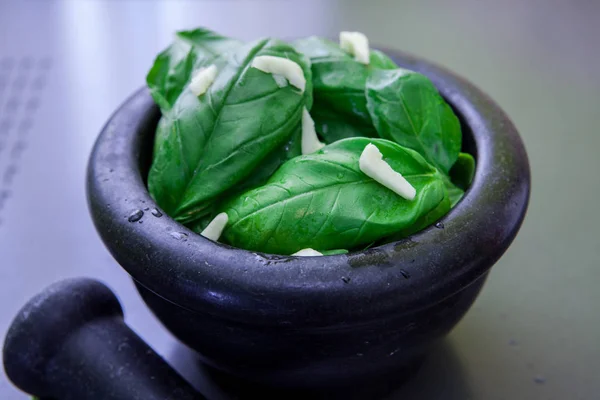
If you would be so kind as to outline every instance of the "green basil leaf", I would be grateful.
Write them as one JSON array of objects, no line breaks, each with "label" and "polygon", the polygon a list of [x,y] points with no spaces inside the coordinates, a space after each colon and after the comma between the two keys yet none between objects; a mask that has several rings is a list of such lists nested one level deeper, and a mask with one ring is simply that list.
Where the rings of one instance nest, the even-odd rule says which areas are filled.
[{"label": "green basil leaf", "polygon": [[171,108],[191,78],[191,73],[199,67],[208,63],[221,54],[239,47],[242,43],[237,40],[224,37],[206,29],[200,28],[194,30],[177,32],[173,43],[156,57],[154,64],[148,74],[146,79],[151,95],[163,112]]},{"label": "green basil leaf", "polygon": [[[273,174],[281,164],[288,160],[301,154],[301,140],[302,130],[300,125],[292,135],[291,139],[282,146],[269,154],[261,164],[256,167],[251,176],[243,180],[237,185],[224,192],[215,203],[223,203],[234,197],[246,191],[260,186],[266,182]],[[212,204],[211,207],[198,214],[201,218],[185,223],[187,227],[198,233],[202,232],[217,214],[216,204]]]},{"label": "green basil leaf", "polygon": [[203,231],[214,218],[217,215],[214,211],[214,204],[209,214],[203,216],[192,221],[185,222],[185,226],[191,230],[199,234]]},{"label": "green basil leaf", "polygon": [[[334,143],[313,154],[296,157],[283,164],[268,181],[265,185],[249,191],[233,199],[220,210],[228,214],[229,222],[223,233],[224,239],[234,246],[250,250],[281,254],[291,254],[303,248],[317,248],[321,250],[348,248],[364,245],[408,227],[439,204],[445,192],[441,174],[416,152],[387,140],[363,138],[349,138]],[[376,145],[392,168],[402,174],[417,190],[417,197],[412,201],[408,201],[367,176],[360,170],[358,160],[365,146],[370,143]]]},{"label": "green basil leaf", "polygon": [[398,65],[390,58],[384,53],[378,50],[370,50],[370,63],[369,65],[373,68],[384,69],[397,69]]},{"label": "green basil leaf", "polygon": [[[217,68],[218,75],[206,93],[197,98],[187,87],[181,94],[170,111],[164,116],[158,127],[153,162],[148,179],[148,187],[151,194],[160,206],[170,215],[182,223],[190,222],[208,214],[212,205],[223,193],[263,170],[262,163],[268,160],[273,151],[280,151],[300,127],[303,108],[312,102],[310,87],[311,75],[309,60],[281,41],[264,39],[241,47],[212,61]],[[254,58],[263,55],[286,57],[299,64],[303,69],[307,83],[304,94],[291,85],[282,88],[277,85],[273,76],[250,66]],[[256,180],[263,180],[276,168],[271,168]]]},{"label": "green basil leaf", "polygon": [[443,198],[437,206],[427,213],[418,218],[415,223],[377,242],[377,245],[381,245],[387,243],[397,241],[403,239],[421,231],[426,228],[434,224],[447,214],[454,205],[452,202],[452,196],[450,192],[454,186],[448,181],[446,177],[442,175],[442,179],[445,185]]},{"label": "green basil leaf", "polygon": [[437,222],[449,212],[452,206],[450,194],[448,193],[442,200],[437,207],[417,220],[413,227],[413,232],[417,232],[422,230]]},{"label": "green basil leaf", "polygon": [[199,54],[205,54],[208,56],[218,56],[222,53],[242,45],[242,43],[238,40],[225,37],[215,32],[205,28],[198,28],[188,31],[179,31],[176,33],[176,37],[196,47]]},{"label": "green basil leaf", "polygon": [[348,252],[348,250],[344,249],[336,249],[332,250],[327,250],[320,252],[324,255],[322,256],[334,255],[347,254]]},{"label": "green basil leaf", "polygon": [[234,187],[234,191],[228,193],[228,197],[259,186],[265,183],[282,164],[288,160],[302,154],[301,148],[302,132],[301,124],[298,124],[290,139],[278,148],[273,151],[256,167],[251,176],[249,176]]},{"label": "green basil leaf", "polygon": [[373,69],[370,74],[367,81],[367,107],[375,127],[381,137],[391,140],[417,151],[446,175],[457,159],[461,146],[462,136],[459,121],[451,108],[444,100],[430,80],[422,74],[403,69],[387,70],[381,70]]},{"label": "green basil leaf", "polygon": [[457,160],[450,170],[450,177],[452,181],[455,185],[463,190],[467,190],[467,189],[471,184],[474,177],[476,164],[474,158],[470,154],[461,152],[459,155]]},{"label": "green basil leaf", "polygon": [[450,201],[451,208],[452,208],[461,200],[464,195],[464,191],[460,188],[456,186],[452,183],[448,181],[445,181],[448,192],[448,196]]},{"label": "green basil leaf", "polygon": [[448,191],[447,190],[442,200],[434,209],[417,219],[413,225],[401,230],[384,240],[381,244],[400,240],[416,233],[426,228],[435,223],[448,213],[452,206]]},{"label": "green basil leaf", "polygon": [[371,124],[366,123],[361,119],[348,115],[344,115],[338,112],[331,110],[328,105],[319,103],[320,102],[316,98],[311,114],[315,124],[315,129],[325,143],[330,144],[336,141],[352,137],[369,137],[378,138],[377,132]]},{"label": "green basil leaf", "polygon": [[377,68],[397,68],[394,62],[380,51],[372,50],[370,57],[370,64],[366,66],[354,60],[352,56],[341,49],[338,44],[323,38],[311,37],[298,40],[293,44],[298,50],[309,57],[312,65],[313,81],[315,104],[311,114],[315,122],[315,128],[327,144],[345,138],[362,136],[377,137],[377,132],[374,128],[366,104],[365,89],[369,70]]}]

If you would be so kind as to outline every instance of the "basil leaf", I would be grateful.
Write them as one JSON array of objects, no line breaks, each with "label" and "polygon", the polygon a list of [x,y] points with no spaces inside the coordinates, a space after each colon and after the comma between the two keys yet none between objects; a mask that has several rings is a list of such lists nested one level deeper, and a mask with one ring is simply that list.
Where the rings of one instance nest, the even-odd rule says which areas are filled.
[{"label": "basil leaf", "polygon": [[207,29],[199,28],[194,30],[177,32],[173,43],[156,57],[153,65],[146,78],[152,97],[163,112],[169,111],[191,78],[191,73],[199,67],[208,63],[221,54],[241,46],[241,42],[217,34]]},{"label": "basil leaf", "polygon": [[397,241],[412,235],[434,224],[447,214],[462,198],[464,194],[464,191],[454,185],[447,177],[442,175],[445,187],[445,193],[442,200],[433,210],[422,216],[412,225],[390,236],[379,241],[378,245],[395,241]]},{"label": "basil leaf", "polygon": [[417,219],[413,225],[401,230],[384,240],[381,244],[400,240],[416,233],[428,227],[436,222],[449,212],[452,206],[450,196],[447,190],[442,200],[434,209]]},{"label": "basil leaf", "polygon": [[461,200],[464,195],[464,191],[460,188],[456,186],[451,182],[450,181],[445,179],[445,182],[448,193],[448,197],[450,201],[450,207],[452,208]]},{"label": "basil leaf", "polygon": [[[222,203],[246,191],[260,186],[266,182],[273,174],[281,164],[290,159],[301,154],[301,139],[302,131],[300,125],[292,135],[291,139],[282,146],[269,154],[262,163],[255,168],[252,175],[243,180],[237,185],[225,191],[214,203]],[[210,208],[198,215],[206,214],[197,219],[186,224],[190,229],[198,233],[202,232],[217,214],[216,204],[212,204]]]},{"label": "basil leaf", "polygon": [[265,183],[283,163],[292,158],[302,154],[301,148],[302,132],[301,124],[298,124],[295,130],[288,141],[272,152],[256,167],[251,176],[249,176],[234,187],[235,191],[228,194],[230,196],[233,194],[238,194],[242,192],[259,186]]},{"label": "basil leaf", "polygon": [[467,190],[467,189],[471,184],[474,177],[475,171],[475,159],[470,154],[461,152],[459,155],[457,160],[450,170],[450,177],[452,181],[455,185],[463,190]]},{"label": "basil leaf", "polygon": [[[280,151],[300,127],[303,108],[312,102],[310,87],[311,74],[309,60],[281,41],[264,39],[241,47],[212,61],[217,68],[218,75],[206,93],[197,98],[187,87],[181,94],[170,111],[164,115],[158,127],[153,162],[148,179],[148,187],[151,194],[160,206],[170,215],[182,223],[193,221],[209,213],[211,205],[225,192],[253,175],[256,170],[263,181],[273,168],[265,172],[261,164],[275,151]],[[281,88],[276,83],[273,76],[250,66],[254,57],[268,55],[288,58],[302,66],[307,82],[304,94],[291,85]]]},{"label": "basil leaf", "polygon": [[[348,248],[364,245],[408,227],[439,204],[445,192],[441,174],[414,151],[384,139],[350,138],[333,143],[313,154],[296,157],[283,164],[265,185],[249,191],[233,199],[220,210],[228,214],[229,222],[223,233],[224,239],[234,246],[250,250],[281,254],[291,254],[303,248],[317,248],[321,250]],[[417,197],[412,201],[407,201],[360,171],[358,159],[368,143],[376,145],[392,168],[402,174],[417,190]]]},{"label": "basil leaf", "polygon": [[348,252],[348,250],[344,249],[334,249],[332,250],[327,250],[320,252],[324,255],[322,256],[335,255],[347,254]]},{"label": "basil leaf", "polygon": [[214,204],[209,214],[203,216],[192,221],[185,222],[185,226],[191,230],[199,234],[203,231],[214,218],[218,214],[214,210]]},{"label": "basil leaf", "polygon": [[430,80],[422,74],[402,69],[393,70],[372,70],[367,81],[367,107],[375,127],[380,136],[415,150],[446,175],[457,159],[461,146],[462,136],[459,121],[450,106],[446,103]]},{"label": "basil leaf", "polygon": [[369,70],[376,68],[397,68],[394,62],[382,52],[375,50],[371,51],[369,66],[356,62],[353,57],[341,49],[339,45],[326,39],[315,37],[311,37],[294,42],[295,47],[310,58],[312,66],[315,106],[311,113],[317,131],[327,144],[345,138],[362,136],[377,137],[377,132],[374,128],[366,105],[365,89]]},{"label": "basil leaf", "polygon": [[451,199],[449,192],[436,207],[428,213],[421,217],[416,222],[412,227],[412,233],[417,232],[422,230],[437,222],[444,216],[448,213],[452,206]]},{"label": "basil leaf", "polygon": [[331,110],[327,104],[322,104],[316,98],[311,114],[315,124],[315,129],[326,144],[330,144],[336,141],[352,137],[370,137],[377,138],[378,135],[372,124],[366,123],[361,118],[357,118],[350,115],[344,115],[334,110]]},{"label": "basil leaf", "polygon": [[[300,125],[292,135],[291,139],[282,146],[269,154],[261,164],[256,167],[251,176],[243,180],[237,185],[224,192],[215,203],[222,203],[246,191],[260,186],[266,182],[281,164],[288,160],[301,154],[301,142],[302,130]],[[211,207],[204,212],[199,214],[201,218],[185,223],[188,228],[198,233],[202,232],[217,214],[216,204],[212,204]]]},{"label": "basil leaf", "polygon": [[374,68],[383,69],[397,69],[398,67],[396,63],[384,53],[378,50],[370,50],[370,66]]}]

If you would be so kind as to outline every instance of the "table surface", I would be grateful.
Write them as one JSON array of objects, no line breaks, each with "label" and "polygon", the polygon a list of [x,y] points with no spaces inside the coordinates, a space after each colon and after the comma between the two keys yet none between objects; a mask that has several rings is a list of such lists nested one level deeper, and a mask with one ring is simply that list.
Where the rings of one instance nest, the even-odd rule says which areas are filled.
[{"label": "table surface", "polygon": [[[91,276],[106,282],[121,298],[130,325],[211,399],[228,399],[227,389],[207,379],[188,352],[169,335],[143,305],[126,273],[122,271],[102,245],[89,218],[84,191],[85,164],[95,138],[108,116],[129,94],[141,85],[155,54],[168,44],[175,30],[203,25],[225,34],[249,40],[261,36],[293,37],[313,34],[335,36],[339,30],[360,30],[374,43],[411,52],[444,65],[471,80],[494,98],[508,112],[523,136],[530,158],[533,188],[529,212],[516,241],[494,268],[478,301],[413,381],[396,392],[391,398],[454,399],[598,399],[600,391],[600,289],[600,242],[597,231],[600,218],[595,210],[600,193],[600,134],[597,123],[600,110],[600,53],[597,42],[600,37],[600,2],[586,1],[382,1],[262,0],[196,1],[0,1],[0,305],[0,340],[20,305],[47,285],[64,277]],[[0,399],[26,399],[0,373]]]}]

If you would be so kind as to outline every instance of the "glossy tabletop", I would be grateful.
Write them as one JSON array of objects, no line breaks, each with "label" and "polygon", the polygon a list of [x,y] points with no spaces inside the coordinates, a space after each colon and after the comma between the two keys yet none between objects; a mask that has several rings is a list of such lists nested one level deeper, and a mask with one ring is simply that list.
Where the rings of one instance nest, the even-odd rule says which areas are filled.
[{"label": "glossy tabletop", "polygon": [[[241,398],[226,385],[215,382],[198,366],[192,354],[172,338],[143,305],[131,281],[105,250],[89,218],[84,187],[86,162],[96,135],[112,111],[134,90],[140,87],[156,53],[168,44],[175,30],[202,26],[246,40],[268,35],[285,38],[315,34],[335,37],[340,30],[358,30],[367,34],[373,44],[404,50],[435,61],[468,78],[495,99],[514,121],[523,138],[530,157],[533,187],[528,215],[515,243],[492,270],[481,296],[466,317],[432,355],[414,379],[391,395],[389,399],[597,399],[600,392],[600,274],[597,202],[600,197],[600,133],[597,120],[600,113],[600,53],[597,42],[600,37],[600,3],[591,1],[434,1],[272,0],[120,1],[111,0],[35,1],[0,0],[0,340],[14,315],[26,300],[49,284],[64,277],[91,276],[106,282],[121,298],[129,324],[210,399]],[[0,399],[27,398],[0,375]]]}]

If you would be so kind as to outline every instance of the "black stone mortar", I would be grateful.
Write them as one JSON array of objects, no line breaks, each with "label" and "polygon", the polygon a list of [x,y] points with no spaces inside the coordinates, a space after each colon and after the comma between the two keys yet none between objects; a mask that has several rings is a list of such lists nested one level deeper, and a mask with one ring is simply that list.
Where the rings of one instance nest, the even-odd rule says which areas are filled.
[{"label": "black stone mortar", "polygon": [[460,117],[463,130],[463,150],[475,155],[477,166],[474,181],[459,204],[438,223],[404,240],[345,255],[317,257],[295,257],[267,255],[235,248],[203,238],[171,219],[152,201],[145,183],[151,160],[155,130],[160,113],[146,89],[139,90],[118,109],[101,132],[89,161],[87,188],[90,211],[101,238],[121,266],[132,276],[144,301],[174,336],[199,353],[201,361],[218,370],[257,383],[288,387],[319,388],[378,380],[416,366],[431,346],[453,328],[474,302],[491,268],[511,244],[523,220],[529,200],[530,174],[526,152],[516,129],[502,110],[486,95],[461,77],[423,60],[391,50],[387,53],[401,66],[427,75]]}]

